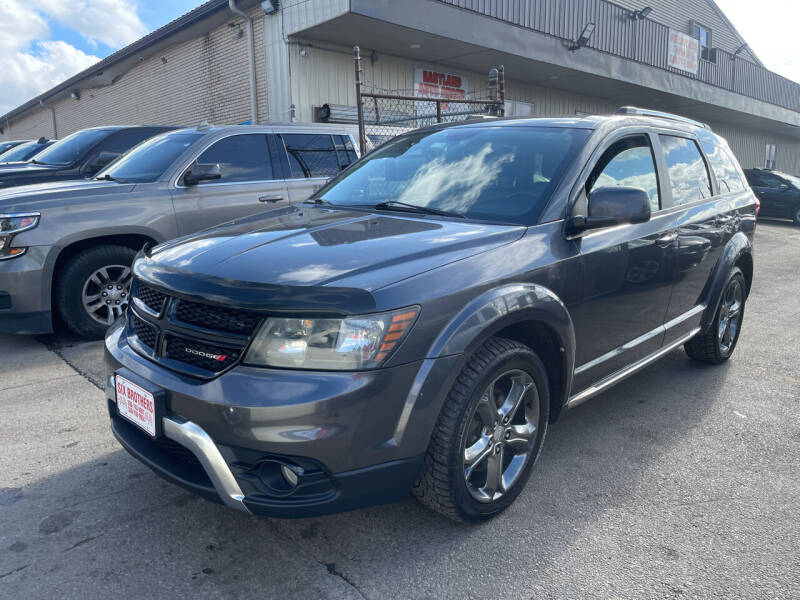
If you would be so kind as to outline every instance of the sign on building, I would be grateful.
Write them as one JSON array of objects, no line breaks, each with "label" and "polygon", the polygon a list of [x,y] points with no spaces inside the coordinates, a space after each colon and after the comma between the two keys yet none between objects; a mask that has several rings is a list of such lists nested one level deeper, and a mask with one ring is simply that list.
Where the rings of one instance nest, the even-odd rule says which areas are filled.
[{"label": "sign on building", "polygon": [[668,66],[690,73],[697,74],[699,67],[699,40],[687,34],[669,28],[668,49]]},{"label": "sign on building", "polygon": [[430,69],[415,67],[414,76],[414,95],[417,96],[458,99],[465,99],[468,88],[468,77],[458,74],[441,72]]}]

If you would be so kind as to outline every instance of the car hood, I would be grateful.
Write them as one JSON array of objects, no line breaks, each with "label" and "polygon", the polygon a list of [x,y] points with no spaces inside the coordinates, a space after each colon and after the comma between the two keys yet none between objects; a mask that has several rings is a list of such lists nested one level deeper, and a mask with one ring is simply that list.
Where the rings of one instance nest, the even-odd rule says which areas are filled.
[{"label": "car hood", "polygon": [[28,162],[21,162],[19,163],[7,163],[0,171],[0,178],[8,178],[23,175],[44,173],[64,168],[56,165],[45,165]]},{"label": "car hood", "polygon": [[48,182],[0,189],[0,211],[7,212],[14,210],[43,210],[51,206],[61,206],[65,204],[73,204],[79,199],[91,199],[100,196],[124,193],[134,190],[135,184],[122,184],[111,181],[90,180],[75,180]]},{"label": "car hood", "polygon": [[331,288],[347,288],[368,293],[369,298],[361,296],[367,310],[371,291],[434,268],[510,243],[523,235],[525,228],[521,226],[497,225],[413,215],[408,213],[375,213],[359,210],[317,208],[306,205],[295,205],[234,222],[158,246],[149,257],[142,257],[136,264],[137,274],[154,283],[194,296],[219,296],[220,300],[233,301],[242,306],[279,307],[290,301],[294,309],[299,296],[296,288],[305,288],[304,298],[325,297],[318,308],[335,308],[336,302]]}]

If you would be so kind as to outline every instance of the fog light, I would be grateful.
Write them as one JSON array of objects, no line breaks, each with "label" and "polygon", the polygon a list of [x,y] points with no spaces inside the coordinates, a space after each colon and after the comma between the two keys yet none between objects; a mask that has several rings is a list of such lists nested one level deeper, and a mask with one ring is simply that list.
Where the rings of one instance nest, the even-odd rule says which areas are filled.
[{"label": "fog light", "polygon": [[286,465],[281,465],[281,473],[286,482],[293,488],[297,485],[299,478],[297,473]]}]

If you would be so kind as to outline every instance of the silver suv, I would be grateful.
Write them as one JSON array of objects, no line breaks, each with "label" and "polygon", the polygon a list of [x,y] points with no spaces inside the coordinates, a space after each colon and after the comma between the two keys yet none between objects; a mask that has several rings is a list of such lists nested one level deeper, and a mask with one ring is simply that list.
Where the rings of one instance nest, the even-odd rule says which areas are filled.
[{"label": "silver suv", "polygon": [[90,180],[31,185],[0,192],[0,333],[47,333],[53,330],[54,313],[72,330],[87,337],[99,338],[128,305],[132,260],[139,249],[261,211],[306,199],[329,179],[358,159],[358,150],[348,125],[274,125],[262,126],[229,126],[174,130],[149,139],[122,156]]}]

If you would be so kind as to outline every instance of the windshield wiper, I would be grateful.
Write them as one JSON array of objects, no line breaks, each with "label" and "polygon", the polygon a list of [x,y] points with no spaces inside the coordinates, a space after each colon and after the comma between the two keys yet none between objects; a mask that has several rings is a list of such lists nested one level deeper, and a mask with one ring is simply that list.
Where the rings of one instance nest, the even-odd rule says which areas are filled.
[{"label": "windshield wiper", "polygon": [[100,181],[112,181],[118,183],[125,183],[125,180],[116,178],[108,174],[104,174],[104,175],[99,177],[95,177],[95,180]]},{"label": "windshield wiper", "polygon": [[384,210],[402,210],[410,212],[415,212],[434,215],[451,217],[464,218],[464,215],[457,213],[403,202],[394,200],[377,203],[373,208]]}]

